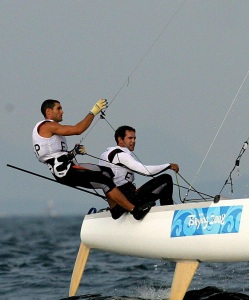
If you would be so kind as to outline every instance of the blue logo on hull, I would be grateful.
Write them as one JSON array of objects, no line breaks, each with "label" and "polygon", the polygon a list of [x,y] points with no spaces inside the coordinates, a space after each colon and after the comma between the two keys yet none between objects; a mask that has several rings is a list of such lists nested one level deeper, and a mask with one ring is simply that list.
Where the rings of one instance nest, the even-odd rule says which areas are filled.
[{"label": "blue logo on hull", "polygon": [[199,235],[215,234],[238,233],[239,231],[241,217],[243,205],[238,206],[223,206],[219,207],[197,208],[185,210],[176,210],[173,217],[171,229],[171,237],[179,237]]}]

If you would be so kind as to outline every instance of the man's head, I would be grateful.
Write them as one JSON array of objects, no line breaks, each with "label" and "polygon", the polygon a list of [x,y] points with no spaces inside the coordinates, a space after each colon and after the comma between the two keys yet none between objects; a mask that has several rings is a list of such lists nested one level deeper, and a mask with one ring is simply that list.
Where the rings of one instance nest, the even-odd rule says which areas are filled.
[{"label": "man's head", "polygon": [[130,151],[134,151],[136,140],[136,133],[135,129],[129,126],[124,125],[124,126],[119,127],[115,132],[115,133],[114,137],[117,144],[119,146],[128,148]]},{"label": "man's head", "polygon": [[46,120],[47,119],[48,119],[58,122],[62,121],[62,119],[63,111],[59,101],[57,100],[52,99],[48,99],[44,101],[41,106],[41,112]]}]

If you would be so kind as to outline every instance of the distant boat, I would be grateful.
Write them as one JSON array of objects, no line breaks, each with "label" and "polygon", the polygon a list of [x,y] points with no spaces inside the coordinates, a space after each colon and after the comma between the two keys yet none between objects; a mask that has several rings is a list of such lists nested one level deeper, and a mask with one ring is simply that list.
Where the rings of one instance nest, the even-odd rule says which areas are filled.
[{"label": "distant boat", "polygon": [[117,220],[112,219],[109,211],[86,215],[83,221],[80,235],[81,242],[72,277],[69,294],[71,297],[76,294],[87,260],[89,252],[91,248],[127,255],[173,261],[177,262],[171,290],[170,300],[179,300],[183,299],[198,266],[200,262],[228,262],[249,261],[249,199],[234,199],[228,200],[223,199],[218,201],[210,201],[194,202],[165,206],[154,206],[142,221],[135,220],[131,214],[127,213]]}]

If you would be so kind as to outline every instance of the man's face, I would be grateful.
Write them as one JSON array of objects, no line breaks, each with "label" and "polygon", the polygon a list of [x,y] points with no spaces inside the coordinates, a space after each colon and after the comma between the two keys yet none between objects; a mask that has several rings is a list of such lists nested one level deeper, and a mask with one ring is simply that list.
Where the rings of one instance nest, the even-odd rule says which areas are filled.
[{"label": "man's face", "polygon": [[63,119],[63,112],[62,107],[60,103],[55,103],[54,107],[52,109],[48,108],[47,111],[47,117],[52,120],[56,122],[61,122]]},{"label": "man's face", "polygon": [[118,138],[118,146],[125,147],[129,149],[130,151],[134,151],[135,146],[136,142],[136,133],[134,131],[126,130],[124,139]]}]

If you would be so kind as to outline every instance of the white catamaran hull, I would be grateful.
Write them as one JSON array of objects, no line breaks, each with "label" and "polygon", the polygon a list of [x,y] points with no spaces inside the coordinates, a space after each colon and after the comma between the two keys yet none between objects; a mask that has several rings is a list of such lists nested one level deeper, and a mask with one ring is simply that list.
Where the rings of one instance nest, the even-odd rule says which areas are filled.
[{"label": "white catamaran hull", "polygon": [[135,220],[132,215],[127,214],[116,220],[112,219],[109,212],[104,212],[85,216],[81,230],[81,240],[87,247],[134,256],[145,257],[177,261],[182,260],[192,260],[214,262],[249,261],[249,199],[236,199],[234,200],[221,200],[217,203],[209,202],[205,202],[153,207],[150,212],[142,221]]},{"label": "white catamaran hull", "polygon": [[143,220],[139,221],[135,220],[131,214],[127,213],[117,220],[113,220],[109,211],[86,215],[83,221],[80,235],[81,239],[81,243],[74,269],[71,282],[69,295],[73,296],[76,292],[91,248],[128,255],[142,257],[175,261],[177,262],[171,290],[170,300],[182,300],[200,262],[224,262],[249,261],[249,199],[234,199],[232,200],[220,200],[217,204],[212,201],[181,204],[166,206],[159,206],[153,207]]}]

